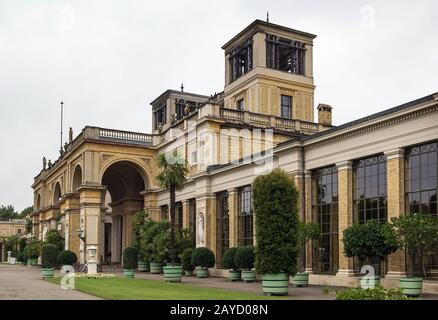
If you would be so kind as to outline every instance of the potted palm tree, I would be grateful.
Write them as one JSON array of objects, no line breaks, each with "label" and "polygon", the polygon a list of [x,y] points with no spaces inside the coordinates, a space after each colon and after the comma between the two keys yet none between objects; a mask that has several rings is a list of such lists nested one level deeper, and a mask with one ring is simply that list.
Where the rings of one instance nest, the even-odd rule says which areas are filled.
[{"label": "potted palm tree", "polygon": [[164,272],[164,279],[174,279],[174,281],[181,281],[182,270],[182,266],[176,264],[177,257],[175,223],[175,203],[176,191],[183,189],[187,173],[188,175],[188,169],[186,161],[179,156],[176,151],[169,153],[164,153],[158,156],[157,162],[160,172],[156,178],[162,188],[169,190],[170,203],[169,207],[170,221],[170,263],[163,268]]},{"label": "potted palm tree", "polygon": [[[397,234],[399,240],[400,246],[404,248],[408,254],[409,259],[408,270],[408,277],[404,278],[400,278],[400,288],[406,296],[418,296],[422,294],[423,277],[427,276],[424,272],[424,256],[437,250],[438,246],[438,219],[428,214],[414,213],[416,214],[404,215],[391,220]],[[416,274],[415,269],[415,256],[418,256],[419,265],[421,272]]]},{"label": "potted palm tree", "polygon": [[237,250],[237,247],[233,247],[226,250],[223,255],[222,260],[222,267],[229,270],[228,272],[228,276],[230,281],[239,281],[241,278],[241,271],[237,266],[235,262],[235,258]]},{"label": "potted palm tree", "polygon": [[207,278],[208,276],[208,268],[212,268],[215,264],[215,257],[213,252],[209,249],[205,247],[199,247],[195,249],[194,249],[192,253],[192,259],[191,261],[192,265],[196,267],[196,274],[198,278]]},{"label": "potted palm tree", "polygon": [[138,256],[138,252],[137,248],[133,247],[126,247],[123,252],[123,267],[124,277],[127,278],[134,278],[135,276],[134,271],[137,267],[138,259],[137,261]]},{"label": "potted palm tree", "polygon": [[[371,265],[373,260],[377,260],[379,263],[388,255],[396,251],[398,247],[397,237],[391,225],[374,220],[370,220],[362,224],[355,224],[345,229],[343,234],[344,252],[347,257],[358,257],[364,260],[366,265]],[[367,274],[361,278],[361,287],[364,289],[374,288],[380,284],[380,276],[375,274]]]},{"label": "potted palm tree", "polygon": [[[301,253],[305,252],[305,248],[308,242],[312,240],[317,240],[320,236],[320,231],[319,226],[315,223],[305,223],[300,221],[298,227],[299,225],[298,234],[298,242]],[[300,271],[295,274],[292,280],[292,284],[296,287],[308,287],[309,275],[305,270],[305,263],[304,259],[300,259],[302,260],[300,266]]]},{"label": "potted palm tree", "polygon": [[42,246],[41,251],[42,275],[43,279],[49,278],[53,278],[54,276],[54,270],[57,266],[57,262],[58,250],[56,246],[52,244],[46,244]]},{"label": "potted palm tree", "polygon": [[289,277],[296,273],[297,259],[297,247],[298,241],[297,237],[298,227],[298,223],[297,204],[298,194],[293,181],[283,170],[275,169],[270,174],[259,176],[254,180],[253,187],[257,242],[256,253],[256,269],[258,273],[262,275],[262,285],[264,294],[273,295],[288,295]]},{"label": "potted palm tree", "polygon": [[235,255],[235,259],[234,261],[236,266],[241,270],[242,276],[242,280],[245,282],[252,282],[256,280],[256,273],[254,269],[253,271],[255,260],[255,246],[243,246],[237,248]]}]

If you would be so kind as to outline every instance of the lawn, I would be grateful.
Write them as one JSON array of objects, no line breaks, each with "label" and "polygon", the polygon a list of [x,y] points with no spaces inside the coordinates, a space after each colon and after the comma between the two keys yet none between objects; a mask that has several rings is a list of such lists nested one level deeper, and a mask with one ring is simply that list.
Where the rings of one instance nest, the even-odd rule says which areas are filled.
[{"label": "lawn", "polygon": [[[231,292],[219,289],[208,288],[180,283],[168,283],[163,281],[159,281],[143,279],[127,279],[120,277],[105,279],[75,279],[75,286],[76,290],[107,299],[116,300],[257,300],[272,299],[274,298],[252,293],[240,292]],[[55,278],[47,281],[58,284],[61,278]]]}]

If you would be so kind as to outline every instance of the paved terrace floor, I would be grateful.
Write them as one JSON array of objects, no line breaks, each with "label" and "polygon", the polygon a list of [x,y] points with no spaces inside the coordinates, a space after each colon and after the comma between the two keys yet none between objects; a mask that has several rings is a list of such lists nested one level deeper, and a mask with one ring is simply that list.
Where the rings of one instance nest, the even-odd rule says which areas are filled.
[{"label": "paved terrace floor", "polygon": [[[41,267],[27,267],[19,265],[14,265],[0,264],[0,300],[9,300],[13,299],[26,300],[62,300],[66,299],[71,300],[95,300],[100,298],[87,294],[72,290],[64,290],[57,285],[45,281],[41,279]],[[211,277],[204,279],[199,279],[195,276],[189,277],[184,276],[182,281],[185,283],[202,287],[206,287],[238,292],[250,292],[262,295],[262,288],[260,282],[249,283],[237,282],[231,282],[224,278]],[[323,286],[311,286],[304,288],[296,288],[290,285],[288,299],[295,300],[333,300],[335,297],[335,292],[344,288],[339,287],[327,287],[329,291],[328,295],[323,294]],[[156,275],[148,273],[136,273],[136,278],[163,281],[163,275]],[[122,269],[117,267],[104,266],[103,273],[109,273],[119,276],[123,276]],[[424,294],[421,299],[428,300],[438,300],[438,295]],[[57,276],[61,275],[58,270]]]}]

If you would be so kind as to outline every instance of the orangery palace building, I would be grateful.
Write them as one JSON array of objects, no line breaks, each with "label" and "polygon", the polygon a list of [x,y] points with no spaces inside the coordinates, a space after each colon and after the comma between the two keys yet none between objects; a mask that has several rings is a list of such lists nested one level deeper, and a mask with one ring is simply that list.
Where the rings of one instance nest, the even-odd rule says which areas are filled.
[{"label": "orangery palace building", "polygon": [[[256,20],[223,45],[225,64],[225,88],[218,94],[208,96],[177,90],[167,90],[151,102],[153,114],[151,134],[86,126],[76,138],[71,134],[55,163],[44,161],[43,169],[35,178],[32,186],[34,191],[33,236],[42,240],[50,229],[57,229],[65,239],[65,248],[76,252],[81,261],[87,260],[88,248],[95,245],[98,249],[98,259],[104,263],[119,263],[123,249],[133,241],[132,220],[134,214],[143,209],[148,210],[154,219],[168,219],[169,194],[167,190],[162,190],[155,179],[158,173],[155,159],[158,154],[175,150],[187,160],[190,171],[184,190],[177,192],[176,224],[178,228],[189,228],[195,236],[197,246],[207,246],[215,252],[217,264],[212,273],[221,274],[220,257],[228,247],[256,244],[251,185],[255,177],[280,167],[293,178],[300,193],[300,216],[303,221],[315,221],[321,228],[321,238],[307,245],[304,261],[311,283],[328,284],[353,282],[362,262],[344,256],[342,237],[344,229],[353,224],[373,219],[384,221],[405,213],[424,212],[437,215],[438,93],[427,96],[339,126],[332,126],[332,107],[319,103],[315,114],[313,66],[313,42],[315,35],[267,22]],[[408,263],[403,252],[397,251],[376,267],[381,275],[388,279],[404,276]],[[430,256],[427,264],[438,265],[438,257]]]}]

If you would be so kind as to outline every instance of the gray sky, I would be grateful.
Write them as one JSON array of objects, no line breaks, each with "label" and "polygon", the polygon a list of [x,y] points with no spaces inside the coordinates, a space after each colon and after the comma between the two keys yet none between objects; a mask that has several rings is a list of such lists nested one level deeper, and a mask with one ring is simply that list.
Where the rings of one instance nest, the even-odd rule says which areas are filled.
[{"label": "gray sky", "polygon": [[265,19],[268,9],[271,22],[316,34],[314,53],[314,73],[316,88],[315,106],[322,101],[334,107],[334,123],[338,125],[438,91],[438,3],[434,1],[345,1],[310,0],[266,1],[171,1],[45,0],[33,1],[0,0],[0,204],[12,204],[19,210],[33,203],[33,195],[30,186],[41,168],[43,155],[52,160],[57,159],[59,147],[59,102],[64,100],[65,118],[65,136],[69,126],[73,127],[75,135],[86,125],[91,125],[136,131],[151,132],[150,102],[168,88],[178,89],[182,81],[186,91],[208,94],[222,91],[224,84],[224,61],[221,46],[255,19]]}]

